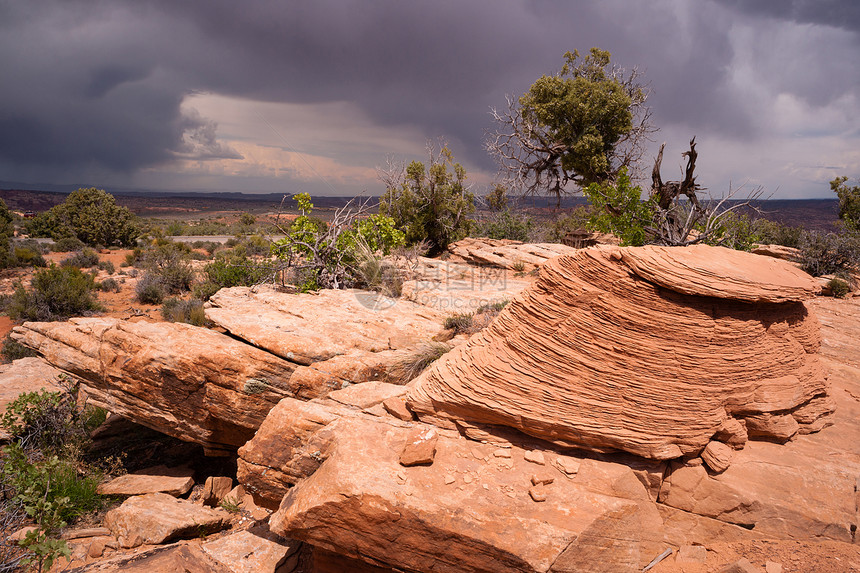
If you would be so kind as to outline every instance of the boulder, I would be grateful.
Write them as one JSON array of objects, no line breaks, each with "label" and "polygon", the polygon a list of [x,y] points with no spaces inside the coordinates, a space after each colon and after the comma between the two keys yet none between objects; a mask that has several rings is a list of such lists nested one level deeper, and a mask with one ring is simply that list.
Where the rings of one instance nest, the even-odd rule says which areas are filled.
[{"label": "boulder", "polygon": [[225,476],[208,476],[205,481],[201,498],[203,505],[216,506],[230,493],[233,488],[233,478]]},{"label": "boulder", "polygon": [[[660,516],[641,479],[626,465],[578,458],[579,470],[572,476],[559,469],[573,464],[557,462],[560,455],[546,451],[544,467],[526,461],[527,448],[512,444],[505,456],[497,456],[498,446],[470,441],[455,432],[373,415],[326,400],[306,402],[286,398],[274,409],[253,440],[240,449],[239,478],[267,503],[284,498],[269,524],[275,533],[381,567],[394,567],[414,571],[631,571],[639,569],[662,542]],[[431,465],[402,466],[400,453],[420,435],[436,434],[435,454]],[[539,486],[543,501],[536,504],[529,490]],[[282,436],[300,436],[286,446],[278,448]]]},{"label": "boulder", "polygon": [[214,331],[179,323],[133,323],[110,318],[76,318],[67,322],[27,323],[14,329],[12,336],[15,340],[38,351],[53,365],[80,378],[85,386],[90,402],[135,422],[180,439],[201,444],[211,454],[234,451],[251,437],[270,409],[281,397],[294,396],[308,398],[324,395],[330,387],[297,382],[293,377],[295,364]]},{"label": "boulder", "polygon": [[232,573],[275,573],[293,571],[298,557],[297,552],[300,547],[301,543],[293,540],[284,540],[268,532],[256,529],[235,532],[202,545],[203,552],[226,568]]},{"label": "boulder", "polygon": [[[691,247],[589,248],[551,260],[542,267],[537,282],[514,299],[488,327],[435,362],[410,385],[406,405],[423,420],[459,420],[510,427],[561,446],[586,447],[596,451],[626,451],[646,458],[667,459],[699,454],[720,433],[733,432],[726,440],[736,443],[743,438],[740,421],[756,436],[787,438],[801,428],[819,427],[833,409],[827,398],[828,388],[819,357],[820,335],[817,320],[802,301],[817,292],[812,278],[784,261],[703,245]],[[821,406],[801,415],[794,415],[815,402]]]},{"label": "boulder", "polygon": [[201,536],[219,531],[228,525],[228,519],[225,513],[207,508],[161,493],[129,497],[121,506],[111,510],[105,515],[104,524],[125,548],[134,547],[144,544],[160,544],[176,539]]},{"label": "boulder", "polygon": [[85,564],[70,571],[77,573],[235,573],[230,568],[210,557],[203,549],[201,544],[183,541],[178,543],[151,549],[130,555],[121,555]]},{"label": "boulder", "polygon": [[178,497],[186,494],[194,487],[193,470],[187,467],[170,468],[163,466],[156,466],[118,477],[98,486],[98,493],[102,495],[117,495],[132,496],[153,493],[163,493]]},{"label": "boulder", "polygon": [[750,251],[755,254],[766,256],[793,262],[799,261],[801,258],[801,253],[800,249],[778,245],[764,244],[766,245],[757,245]]}]

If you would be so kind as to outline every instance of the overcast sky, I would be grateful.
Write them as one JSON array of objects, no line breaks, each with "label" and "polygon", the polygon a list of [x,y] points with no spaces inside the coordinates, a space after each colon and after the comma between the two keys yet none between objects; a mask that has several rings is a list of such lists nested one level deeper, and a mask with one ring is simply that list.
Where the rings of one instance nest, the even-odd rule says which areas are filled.
[{"label": "overcast sky", "polygon": [[486,132],[493,127],[490,108],[505,106],[505,94],[520,96],[538,77],[558,71],[566,50],[609,49],[616,64],[639,67],[652,88],[650,103],[658,131],[648,159],[665,140],[664,179],[680,178],[681,154],[693,134],[699,143],[699,181],[717,196],[732,186],[762,187],[775,198],[834,197],[827,182],[838,175],[860,176],[860,2],[854,0],[607,0],[594,1],[438,0],[179,1],[0,0],[0,181],[93,185],[105,188],[279,192],[343,195],[382,191],[375,169],[388,158],[423,159],[426,140],[444,136],[481,195],[495,176],[496,165],[483,149]]}]

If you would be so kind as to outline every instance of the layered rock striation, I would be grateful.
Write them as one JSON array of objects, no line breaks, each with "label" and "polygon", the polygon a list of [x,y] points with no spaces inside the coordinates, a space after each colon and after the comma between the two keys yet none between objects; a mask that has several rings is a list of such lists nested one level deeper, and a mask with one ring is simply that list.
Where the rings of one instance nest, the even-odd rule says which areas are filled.
[{"label": "layered rock striation", "polygon": [[783,261],[705,245],[685,248],[645,247],[587,249],[549,261],[541,269],[537,282],[512,301],[492,325],[435,363],[412,386],[406,398],[409,408],[425,420],[458,420],[511,427],[555,444],[605,451],[621,450],[652,459],[669,459],[698,454],[714,440],[740,450],[750,436],[779,441],[824,427],[833,408],[819,356],[820,336],[817,321],[803,302],[818,290],[812,278]]},{"label": "layered rock striation", "polygon": [[39,323],[29,322],[14,329],[12,339],[40,352],[50,364],[82,379],[91,402],[138,423],[182,440],[199,443],[212,453],[233,451],[250,439],[271,408],[283,397],[294,396],[307,399],[326,394],[330,390],[329,386],[308,384],[293,379],[295,365],[274,355],[211,330],[178,323],[135,323],[109,318],[79,318],[64,322]]}]

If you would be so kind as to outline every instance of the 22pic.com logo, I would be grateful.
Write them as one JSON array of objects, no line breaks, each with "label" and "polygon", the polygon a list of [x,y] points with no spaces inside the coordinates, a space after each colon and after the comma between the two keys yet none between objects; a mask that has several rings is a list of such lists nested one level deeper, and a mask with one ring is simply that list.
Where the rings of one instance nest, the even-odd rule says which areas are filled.
[{"label": "22pic.com logo", "polygon": [[[507,291],[507,275],[504,269],[484,267],[466,267],[462,265],[445,263],[438,265],[428,266],[422,270],[421,277],[409,286],[414,295],[411,299],[419,304],[445,312],[460,312],[473,311],[481,305],[497,302],[498,297],[492,294]],[[355,296],[359,303],[366,308],[376,311],[383,311],[397,304],[398,298],[393,296],[369,291],[358,291]]]}]

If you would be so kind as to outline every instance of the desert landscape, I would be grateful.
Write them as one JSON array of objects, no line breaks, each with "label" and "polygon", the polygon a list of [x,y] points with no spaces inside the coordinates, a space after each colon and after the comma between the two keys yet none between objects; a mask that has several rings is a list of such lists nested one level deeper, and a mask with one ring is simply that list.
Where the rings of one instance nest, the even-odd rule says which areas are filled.
[{"label": "desert landscape", "polygon": [[724,0],[489,1],[111,2],[45,0],[0,3],[0,307],[0,573],[860,573],[860,65],[860,9],[856,0],[743,2]]}]

